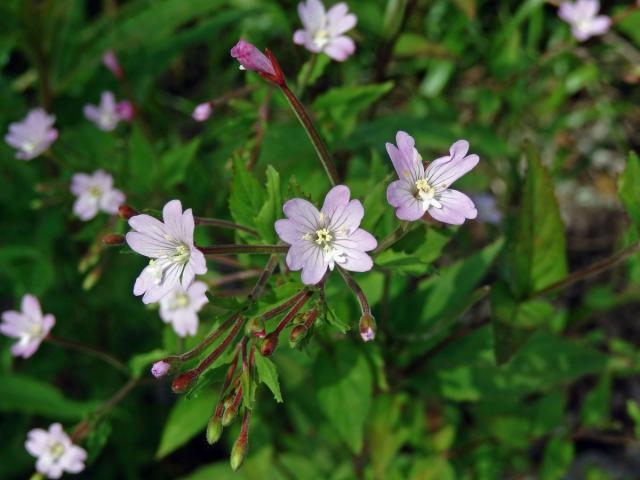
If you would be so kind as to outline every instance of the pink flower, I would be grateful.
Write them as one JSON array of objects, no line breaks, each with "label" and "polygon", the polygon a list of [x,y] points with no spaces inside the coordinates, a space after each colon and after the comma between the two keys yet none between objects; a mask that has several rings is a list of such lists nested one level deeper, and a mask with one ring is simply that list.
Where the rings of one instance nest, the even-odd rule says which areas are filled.
[{"label": "pink flower", "polygon": [[211,116],[212,112],[212,107],[210,102],[205,102],[196,106],[192,114],[192,118],[196,121],[201,122],[205,121]]},{"label": "pink flower", "polygon": [[29,293],[23,296],[21,303],[21,312],[13,311],[5,311],[2,315],[2,323],[0,323],[0,332],[5,335],[10,337],[17,338],[18,342],[13,345],[11,349],[12,355],[28,358],[34,354],[43,340],[49,333],[55,323],[55,317],[51,314],[43,315],[38,299]]},{"label": "pink flower", "polygon": [[85,105],[83,110],[86,118],[94,123],[100,130],[107,131],[113,131],[119,122],[123,119],[116,103],[115,98],[112,92],[106,91],[101,94],[101,100],[99,106],[89,105]]},{"label": "pink flower", "polygon": [[302,283],[309,285],[316,284],[322,279],[327,269],[333,270],[336,264],[347,270],[361,272],[369,271],[373,265],[372,259],[365,252],[372,250],[378,245],[375,239],[370,233],[358,227],[364,215],[364,209],[359,200],[350,200],[350,189],[343,185],[339,185],[332,188],[326,196],[321,211],[308,201],[298,198],[287,201],[282,209],[288,218],[276,221],[275,228],[280,238],[291,246],[286,257],[287,266],[293,271],[302,270]]},{"label": "pink flower", "polygon": [[357,24],[357,18],[354,14],[348,13],[348,6],[342,2],[335,5],[326,12],[323,3],[318,0],[307,0],[298,5],[298,13],[305,29],[295,31],[293,39],[294,43],[302,45],[313,53],[323,52],[335,60],[343,61],[355,52],[355,45],[352,39],[343,35]]},{"label": "pink flower", "polygon": [[396,215],[400,220],[413,221],[418,220],[427,212],[435,219],[445,223],[458,225],[464,223],[465,219],[474,219],[477,215],[477,211],[471,199],[461,192],[448,188],[452,183],[475,167],[480,159],[476,154],[468,155],[469,143],[465,140],[459,140],[452,145],[449,151],[450,155],[436,159],[425,170],[421,157],[415,148],[415,140],[405,132],[399,131],[396,137],[397,146],[387,142],[386,147],[399,179],[388,186],[387,193],[388,203],[397,208]]},{"label": "pink flower", "polygon": [[122,78],[123,74],[123,71],[119,63],[117,56],[113,50],[105,51],[102,57],[102,61],[105,67],[111,71],[116,78]]},{"label": "pink flower", "polygon": [[48,149],[58,136],[58,131],[52,127],[55,122],[55,116],[49,115],[42,109],[37,108],[30,111],[23,121],[9,124],[9,132],[5,137],[5,141],[12,147],[18,150],[15,157],[22,160],[30,160],[38,156]]},{"label": "pink flower", "polygon": [[127,100],[119,102],[116,106],[116,110],[120,119],[127,122],[131,122],[135,115],[135,110],[133,105],[130,101]]},{"label": "pink flower", "polygon": [[205,257],[194,245],[193,237],[194,227],[194,219],[190,208],[183,212],[180,200],[172,200],[163,207],[163,222],[149,215],[144,214],[134,216],[129,219],[129,224],[134,230],[126,234],[126,240],[130,247],[136,252],[152,259],[136,280],[134,287],[134,295],[144,295],[142,299],[145,304],[157,302],[177,286],[181,285],[183,289],[187,289],[197,274],[204,274],[207,270]]},{"label": "pink flower", "polygon": [[266,50],[266,55],[254,46],[241,38],[236,45],[231,49],[230,53],[233,58],[237,59],[241,66],[240,68],[257,72],[265,78],[282,86],[285,82],[284,76],[280,68],[278,63],[268,50]]},{"label": "pink flower", "polygon": [[153,364],[151,371],[152,375],[156,378],[160,378],[166,376],[172,366],[168,362],[162,361],[158,361]]},{"label": "pink flower", "polygon": [[602,15],[597,15],[600,8],[599,0],[578,0],[574,3],[570,2],[563,2],[560,6],[558,12],[559,17],[571,25],[572,33],[575,38],[579,41],[584,41],[588,39],[592,36],[602,35],[608,31],[611,25],[611,20],[608,16]]},{"label": "pink flower", "polygon": [[50,426],[48,431],[41,429],[34,429],[29,432],[25,446],[26,450],[33,456],[37,458],[36,466],[36,470],[40,473],[52,479],[60,478],[64,472],[73,473],[78,473],[84,470],[87,457],[87,452],[82,448],[73,444],[70,438],[64,431],[59,423],[55,423]]},{"label": "pink flower", "polygon": [[209,301],[206,295],[207,285],[202,282],[193,282],[186,290],[178,285],[160,300],[160,316],[165,323],[171,323],[175,331],[180,337],[184,337],[188,335],[195,335],[198,327],[198,317],[197,313]]},{"label": "pink flower", "polygon": [[77,198],[73,206],[73,211],[81,220],[86,221],[92,219],[99,211],[103,211],[109,214],[116,214],[120,205],[124,203],[125,196],[120,190],[113,188],[113,177],[103,170],[97,170],[91,175],[83,173],[78,173],[73,175],[71,185],[71,191]]}]

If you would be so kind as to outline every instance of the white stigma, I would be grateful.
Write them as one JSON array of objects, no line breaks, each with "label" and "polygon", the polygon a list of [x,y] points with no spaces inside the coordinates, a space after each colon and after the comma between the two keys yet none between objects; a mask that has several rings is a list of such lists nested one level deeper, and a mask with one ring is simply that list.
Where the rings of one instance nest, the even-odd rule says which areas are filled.
[{"label": "white stigma", "polygon": [[329,33],[326,29],[322,28],[321,27],[314,35],[313,40],[317,47],[321,49],[326,45],[329,43]]},{"label": "white stigma", "polygon": [[415,182],[416,193],[415,195],[417,200],[418,200],[422,203],[422,207],[425,212],[431,206],[437,208],[442,208],[442,204],[435,198],[437,191],[436,187],[431,186],[426,179],[422,178]]}]

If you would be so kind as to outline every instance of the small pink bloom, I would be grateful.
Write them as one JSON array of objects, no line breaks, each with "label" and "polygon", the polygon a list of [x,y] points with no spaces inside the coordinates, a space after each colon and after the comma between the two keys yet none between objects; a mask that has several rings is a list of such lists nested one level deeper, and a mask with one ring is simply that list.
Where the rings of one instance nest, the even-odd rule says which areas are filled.
[{"label": "small pink bloom", "polygon": [[121,120],[123,120],[118,109],[113,92],[106,91],[101,94],[101,100],[99,106],[89,105],[85,105],[83,110],[86,118],[94,123],[100,130],[107,131],[113,131]]},{"label": "small pink bloom", "polygon": [[395,214],[400,220],[413,221],[418,220],[427,212],[436,220],[451,224],[462,224],[467,219],[477,218],[477,211],[471,199],[461,192],[448,188],[452,183],[475,167],[479,161],[479,157],[474,154],[466,156],[470,145],[466,140],[459,140],[452,145],[448,156],[435,159],[425,170],[421,157],[415,148],[415,140],[406,133],[399,131],[396,137],[397,146],[387,142],[386,147],[399,179],[388,186],[387,193],[388,202],[397,209]]},{"label": "small pink bloom", "polygon": [[571,25],[572,33],[578,41],[585,41],[592,36],[602,35],[608,31],[611,25],[611,18],[604,15],[598,15],[600,4],[598,0],[576,0],[576,2],[563,2],[560,6],[558,12],[559,17]]},{"label": "small pink bloom", "polygon": [[9,132],[5,137],[5,141],[12,147],[17,149],[16,158],[23,160],[30,160],[45,152],[58,137],[58,131],[52,127],[55,122],[55,116],[49,115],[41,108],[37,108],[30,111],[23,121],[9,124]]},{"label": "small pink bloom", "polygon": [[105,51],[102,57],[102,61],[105,67],[111,71],[116,78],[122,78],[123,74],[123,71],[119,63],[117,56],[113,50]]},{"label": "small pink bloom", "polygon": [[310,51],[316,53],[323,52],[333,59],[342,62],[355,52],[355,45],[352,39],[344,34],[355,26],[357,22],[357,18],[354,14],[348,13],[348,7],[346,3],[341,2],[335,5],[327,11],[320,0],[307,0],[298,5],[298,12],[304,28],[296,31],[293,38],[294,43],[305,46]]},{"label": "small pink bloom", "polygon": [[361,272],[369,271],[373,265],[371,257],[365,253],[378,245],[373,235],[358,227],[364,215],[364,209],[359,200],[350,200],[350,189],[343,184],[332,188],[326,196],[322,209],[318,211],[314,205],[303,199],[296,198],[286,202],[282,210],[288,218],[276,221],[275,228],[280,238],[291,246],[286,257],[287,266],[293,271],[302,270],[302,283],[309,285],[317,284],[323,277],[327,269],[333,270],[336,264],[347,270]]},{"label": "small pink bloom", "polygon": [[73,211],[81,220],[86,221],[92,219],[100,210],[112,215],[118,213],[119,206],[123,204],[125,200],[125,196],[120,190],[113,188],[113,177],[103,170],[97,170],[93,174],[77,173],[72,177],[71,188],[71,192],[78,197],[73,206]]},{"label": "small pink bloom", "polygon": [[202,122],[207,120],[211,115],[213,110],[210,102],[205,102],[196,106],[193,112],[192,116],[195,121]]},{"label": "small pink bloom", "polygon": [[49,333],[55,323],[55,317],[51,314],[43,315],[38,299],[29,293],[23,296],[21,304],[21,312],[13,311],[5,311],[2,315],[2,323],[0,323],[0,333],[10,337],[17,338],[18,342],[13,345],[11,349],[12,355],[27,358],[33,355],[40,345],[43,340]]},{"label": "small pink bloom", "polygon": [[193,237],[195,223],[191,209],[183,211],[180,200],[172,200],[163,207],[163,222],[147,214],[133,216],[129,220],[129,224],[133,230],[126,234],[126,241],[132,250],[151,259],[148,266],[144,269],[135,282],[134,289],[134,295],[144,295],[142,299],[145,304],[157,302],[177,286],[187,289],[194,279],[196,274],[204,274],[207,270],[206,260],[202,252],[195,247]]},{"label": "small pink bloom", "polygon": [[267,49],[265,55],[253,45],[242,39],[231,49],[230,53],[233,58],[237,59],[243,69],[255,71],[265,78],[279,85],[284,85],[285,81],[284,76],[277,61]]},{"label": "small pink bloom", "polygon": [[87,452],[82,448],[73,444],[70,438],[64,431],[59,423],[55,423],[50,426],[48,431],[43,429],[34,429],[29,432],[25,446],[28,453],[37,458],[36,469],[40,474],[45,475],[51,479],[59,479],[64,472],[73,473],[78,473],[84,470],[87,457]]},{"label": "small pink bloom", "polygon": [[169,371],[171,367],[171,366],[168,362],[162,361],[158,361],[153,364],[151,371],[152,375],[156,378],[160,378],[166,376]]},{"label": "small pink bloom", "polygon": [[178,285],[160,300],[160,316],[165,323],[171,323],[175,331],[180,337],[184,337],[188,335],[196,335],[198,326],[198,313],[205,304],[209,301],[206,295],[207,285],[202,282],[194,282],[185,290],[182,286]]},{"label": "small pink bloom", "polygon": [[127,100],[117,103],[116,108],[118,115],[123,121],[130,122],[132,121],[135,115],[135,110],[131,102]]}]

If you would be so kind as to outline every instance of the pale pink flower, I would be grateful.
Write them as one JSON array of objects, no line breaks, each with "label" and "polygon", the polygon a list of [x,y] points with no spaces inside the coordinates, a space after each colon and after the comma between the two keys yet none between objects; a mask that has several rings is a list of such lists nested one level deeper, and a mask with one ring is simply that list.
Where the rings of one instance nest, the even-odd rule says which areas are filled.
[{"label": "pale pink flower", "polygon": [[271,62],[262,52],[253,45],[241,38],[236,45],[231,49],[230,53],[233,58],[237,59],[240,64],[242,69],[254,71],[271,75],[275,75],[275,71]]},{"label": "pale pink flower", "polygon": [[132,121],[135,115],[135,110],[133,105],[130,101],[127,100],[119,102],[116,106],[116,110],[121,120],[128,122]]},{"label": "pale pink flower", "polygon": [[120,65],[118,58],[113,50],[108,50],[104,52],[102,57],[102,61],[105,67],[112,72],[114,76],[121,79],[123,75],[123,71]]},{"label": "pale pink flower", "polygon": [[312,204],[306,200],[297,198],[287,201],[282,209],[288,218],[276,221],[275,228],[280,238],[290,245],[286,258],[287,265],[293,271],[302,270],[302,283],[309,285],[316,284],[322,279],[327,269],[333,270],[336,264],[347,270],[361,272],[369,271],[373,265],[372,259],[366,252],[374,249],[377,245],[375,238],[369,233],[358,227],[364,215],[364,209],[359,200],[350,200],[350,189],[342,184],[332,188],[327,195],[320,211]]},{"label": "pale pink flower", "polygon": [[560,18],[570,24],[573,36],[579,41],[585,41],[592,36],[602,35],[608,31],[611,25],[611,18],[605,15],[598,15],[600,4],[598,0],[577,0],[574,2],[563,2],[558,9],[558,14]]},{"label": "pale pink flower", "polygon": [[196,106],[192,114],[192,118],[197,121],[200,122],[206,121],[211,115],[213,110],[210,102],[205,102]]},{"label": "pale pink flower", "polygon": [[323,52],[335,60],[344,62],[355,50],[355,44],[352,39],[344,34],[355,26],[358,18],[353,14],[349,13],[347,4],[342,2],[335,5],[327,11],[320,0],[307,0],[298,5],[298,12],[304,28],[296,31],[293,38],[294,43],[305,46],[310,51],[316,53]]},{"label": "pale pink flower", "polygon": [[17,149],[16,158],[23,160],[30,160],[45,152],[58,137],[58,131],[52,127],[55,122],[55,116],[49,115],[41,108],[37,108],[30,111],[26,117],[20,122],[16,122],[9,125],[9,132],[5,137],[5,141],[12,147]]},{"label": "pale pink flower", "polygon": [[171,323],[175,331],[180,337],[184,337],[188,335],[195,335],[198,327],[198,313],[205,304],[209,301],[206,295],[207,285],[202,282],[194,282],[185,290],[182,286],[178,285],[160,300],[160,316],[165,323]]},{"label": "pale pink flower", "polygon": [[103,211],[109,214],[116,214],[120,205],[124,203],[125,199],[125,195],[120,190],[113,188],[113,177],[105,171],[100,169],[91,174],[79,173],[73,175],[70,190],[77,198],[73,206],[73,211],[81,220],[86,221],[92,219],[99,211]]},{"label": "pale pink flower", "polygon": [[43,340],[49,333],[55,323],[55,317],[51,314],[43,315],[40,304],[37,298],[29,293],[23,296],[21,303],[21,311],[6,311],[2,313],[2,323],[0,323],[0,333],[10,337],[19,339],[11,348],[12,355],[27,358],[33,355],[40,345]]},{"label": "pale pink flower", "polygon": [[52,479],[57,479],[61,477],[64,472],[73,473],[78,473],[84,470],[87,457],[87,452],[82,448],[74,444],[70,438],[64,431],[60,423],[55,423],[50,426],[48,431],[43,429],[33,429],[29,432],[25,446],[28,453],[37,458],[36,469],[39,473],[44,475]]},{"label": "pale pink flower", "polygon": [[463,193],[449,188],[452,183],[475,167],[480,160],[476,154],[468,155],[469,143],[465,140],[459,140],[452,145],[448,155],[435,160],[425,169],[420,155],[415,148],[415,140],[405,132],[399,131],[396,137],[397,146],[387,142],[386,148],[399,178],[388,186],[387,193],[388,203],[397,208],[396,215],[400,220],[413,221],[418,220],[427,212],[435,219],[448,224],[462,224],[467,219],[477,218],[477,211],[471,199]]},{"label": "pale pink flower", "polygon": [[194,279],[196,274],[204,274],[207,270],[206,261],[202,252],[195,247],[193,238],[194,230],[194,221],[192,210],[188,209],[183,212],[181,202],[177,200],[172,200],[163,207],[163,222],[147,214],[138,215],[131,217],[128,222],[134,230],[127,233],[126,240],[130,247],[136,252],[152,259],[136,280],[134,287],[134,295],[144,295],[142,300],[146,304],[157,302],[179,285],[186,290]]},{"label": "pale pink flower", "polygon": [[172,366],[168,362],[162,361],[158,361],[153,364],[151,370],[152,375],[156,378],[160,378],[166,376]]},{"label": "pale pink flower", "polygon": [[104,91],[101,96],[101,100],[99,106],[91,105],[85,105],[83,110],[86,118],[94,123],[100,130],[107,131],[113,131],[119,122],[123,119],[116,103],[113,93],[109,91]]}]

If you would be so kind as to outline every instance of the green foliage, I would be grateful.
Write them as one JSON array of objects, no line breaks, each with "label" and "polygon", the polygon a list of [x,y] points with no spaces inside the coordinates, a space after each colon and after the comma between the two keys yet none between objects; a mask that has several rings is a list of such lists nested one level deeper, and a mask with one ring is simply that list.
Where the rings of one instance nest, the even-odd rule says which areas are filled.
[{"label": "green foliage", "polygon": [[630,152],[625,169],[618,182],[619,196],[627,212],[637,229],[640,228],[640,160],[634,152]]}]

